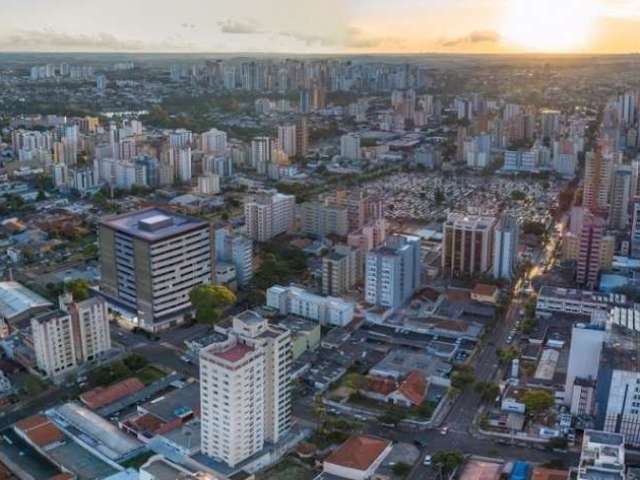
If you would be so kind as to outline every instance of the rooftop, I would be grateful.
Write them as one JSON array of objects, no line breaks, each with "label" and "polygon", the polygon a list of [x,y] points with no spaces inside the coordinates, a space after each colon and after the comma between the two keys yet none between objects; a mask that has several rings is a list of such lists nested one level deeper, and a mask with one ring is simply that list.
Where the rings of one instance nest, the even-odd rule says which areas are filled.
[{"label": "rooftop", "polygon": [[143,389],[145,385],[137,378],[134,377],[126,379],[107,387],[97,387],[83,394],[79,397],[84,404],[92,410],[96,410],[119,400],[129,395],[131,395]]},{"label": "rooftop", "polygon": [[16,423],[15,428],[26,436],[31,442],[39,447],[45,447],[48,445],[64,440],[64,435],[46,416],[40,415],[34,415],[36,416],[29,417]]},{"label": "rooftop", "polygon": [[216,352],[212,352],[212,355],[232,363],[237,362],[241,360],[248,354],[255,350],[251,347],[241,343],[237,343],[226,350]]},{"label": "rooftop", "polygon": [[328,463],[362,471],[367,470],[383,453],[391,444],[389,440],[368,436],[352,436],[326,459],[324,463]]},{"label": "rooftop", "polygon": [[29,310],[35,308],[42,308],[51,307],[52,303],[15,281],[7,281],[5,282],[0,282],[0,315],[9,320],[25,313]]},{"label": "rooftop", "polygon": [[200,391],[198,383],[192,383],[183,388],[174,390],[167,394],[144,404],[141,408],[149,413],[165,422],[169,422],[175,419],[196,413],[199,409],[200,405]]},{"label": "rooftop", "polygon": [[101,224],[112,229],[125,233],[137,238],[148,241],[156,241],[176,236],[207,225],[206,223],[198,219],[178,214],[158,208],[152,208],[136,212],[120,215],[108,217],[102,220]]}]

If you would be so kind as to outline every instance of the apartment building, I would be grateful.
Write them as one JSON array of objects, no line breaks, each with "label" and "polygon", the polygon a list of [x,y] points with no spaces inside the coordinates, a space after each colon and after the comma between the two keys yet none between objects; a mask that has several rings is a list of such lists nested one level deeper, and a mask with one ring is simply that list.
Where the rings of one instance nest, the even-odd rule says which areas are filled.
[{"label": "apartment building", "polygon": [[66,295],[60,298],[60,309],[35,316],[31,321],[31,328],[37,367],[48,377],[57,380],[72,372],[81,365],[87,362],[99,360],[111,347],[107,310],[105,301],[100,298],[92,298],[79,302],[73,302],[71,298]]},{"label": "apartment building", "polygon": [[322,237],[329,235],[334,235],[346,237],[349,232],[348,213],[347,209],[342,207],[328,205],[318,201],[313,202],[306,202],[301,205],[301,223],[300,227],[302,233],[315,236]]},{"label": "apartment building", "polygon": [[233,234],[229,228],[220,228],[215,232],[216,252],[217,261],[231,263],[235,268],[239,286],[245,286],[250,282],[254,275],[253,254],[253,241],[242,235]]},{"label": "apartment building", "polygon": [[225,340],[210,345],[200,350],[201,412],[201,449],[204,454],[234,467],[264,448],[266,443],[277,443],[291,428],[290,368],[292,356],[291,334],[288,330],[270,324],[258,314],[252,311],[247,311],[233,318],[232,327],[227,329]]},{"label": "apartment building", "polygon": [[422,264],[421,241],[419,237],[404,235],[394,235],[387,238],[385,245],[370,252],[367,256],[365,270],[365,300],[371,304],[392,309],[398,309],[421,287]]},{"label": "apartment building", "polygon": [[280,194],[274,190],[263,190],[253,198],[246,202],[244,207],[246,232],[248,237],[256,241],[265,242],[280,234],[284,233],[291,230],[293,226],[295,207],[295,196],[291,195]]},{"label": "apartment building", "polygon": [[111,308],[117,310],[133,325],[149,331],[157,331],[172,327],[182,322],[186,313],[192,310],[189,298],[190,290],[201,284],[212,283],[215,259],[215,247],[213,230],[209,223],[193,218],[156,208],[106,218],[101,221],[98,230],[99,234],[101,273],[101,292],[107,299]]},{"label": "apartment building", "polygon": [[338,245],[327,255],[323,257],[322,270],[322,295],[339,296],[351,290],[355,286],[357,278],[357,264],[360,257],[358,250],[354,247],[350,247],[346,245]]},{"label": "apartment building", "polygon": [[347,326],[353,319],[355,308],[354,304],[347,302],[340,298],[334,297],[325,297],[317,295],[295,286],[284,287],[279,285],[275,285],[266,290],[266,303],[267,307],[275,309],[282,315],[289,314],[316,321],[322,325]]},{"label": "apartment building", "polygon": [[577,475],[578,480],[602,479],[619,480],[625,480],[625,457],[624,438],[622,435],[593,430],[585,430],[583,436],[583,441]]}]

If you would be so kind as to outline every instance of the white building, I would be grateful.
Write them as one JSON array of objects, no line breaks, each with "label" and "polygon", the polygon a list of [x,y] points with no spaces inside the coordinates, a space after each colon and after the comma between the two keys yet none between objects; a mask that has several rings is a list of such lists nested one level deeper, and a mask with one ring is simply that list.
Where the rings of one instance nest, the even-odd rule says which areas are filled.
[{"label": "white building", "polygon": [[301,288],[293,286],[285,287],[278,285],[274,285],[267,290],[266,295],[266,303],[268,307],[278,310],[280,314],[285,315],[290,314],[316,321],[323,325],[345,326],[353,320],[355,310],[355,306],[340,298],[330,297],[325,297],[308,292]]},{"label": "white building", "polygon": [[239,235],[235,235],[227,228],[221,228],[216,231],[215,239],[216,243],[216,257],[219,261],[232,263],[235,267],[237,276],[239,286],[245,286],[250,282],[254,275],[253,254],[253,241],[245,236]]},{"label": "white building", "polygon": [[244,211],[245,213],[245,226],[247,235],[254,240],[261,242],[267,241],[280,234],[290,231],[293,225],[295,206],[295,196],[282,194],[272,190],[270,191],[261,191],[252,199],[245,203]]},{"label": "white building", "polygon": [[296,137],[297,139],[296,129],[296,125],[286,125],[284,126],[278,126],[278,143],[280,148],[284,151],[287,156],[292,157],[296,155],[297,148]]},{"label": "white building", "polygon": [[219,175],[209,172],[202,175],[198,176],[198,182],[197,191],[202,194],[209,195],[216,195],[220,193],[220,179]]},{"label": "white building", "polygon": [[341,157],[351,160],[357,160],[361,158],[361,139],[360,135],[353,133],[349,133],[341,136]]},{"label": "white building", "polygon": [[206,455],[234,467],[264,448],[265,442],[276,443],[289,431],[291,425],[290,370],[292,354],[290,331],[271,325],[256,312],[248,311],[235,317],[224,341],[212,344],[200,350],[201,412],[201,451]]},{"label": "white building", "polygon": [[626,296],[622,294],[607,294],[586,290],[580,290],[543,286],[538,293],[538,298],[536,308],[536,314],[547,317],[555,313],[561,313],[581,315],[591,315],[594,311],[601,310],[606,310],[615,305],[625,306],[627,302]]},{"label": "white building", "polygon": [[201,148],[203,152],[208,153],[217,154],[226,152],[227,148],[227,136],[226,132],[215,129],[215,128],[201,134]]},{"label": "white building", "polygon": [[577,475],[578,480],[604,479],[617,480],[625,480],[625,455],[624,438],[622,435],[592,430],[584,430],[583,441],[579,465]]},{"label": "white building", "polygon": [[421,241],[419,237],[404,235],[395,235],[387,238],[385,245],[369,252],[367,256],[365,270],[365,300],[371,304],[392,309],[400,308],[421,287],[422,264]]},{"label": "white building", "polygon": [[80,365],[87,362],[99,360],[103,354],[111,349],[111,343],[106,303],[101,298],[92,298],[79,302],[73,302],[70,296],[66,295],[60,298],[60,310],[41,314],[31,319],[31,324],[37,367],[50,378],[58,378],[70,372]]},{"label": "white building", "polygon": [[516,219],[510,216],[505,216],[499,220],[495,228],[493,249],[493,277],[511,280],[514,276],[517,259],[519,236],[519,227]]}]

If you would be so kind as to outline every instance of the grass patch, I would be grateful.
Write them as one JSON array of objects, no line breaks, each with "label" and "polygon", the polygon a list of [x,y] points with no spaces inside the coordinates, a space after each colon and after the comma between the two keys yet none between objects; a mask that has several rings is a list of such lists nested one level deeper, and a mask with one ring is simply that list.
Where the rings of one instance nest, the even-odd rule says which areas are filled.
[{"label": "grass patch", "polygon": [[147,365],[137,372],[135,375],[140,381],[146,385],[148,385],[165,377],[166,374],[161,370],[155,366]]},{"label": "grass patch", "polygon": [[272,468],[257,476],[257,480],[311,480],[317,476],[317,472],[304,464],[296,462],[289,458],[287,458]]}]

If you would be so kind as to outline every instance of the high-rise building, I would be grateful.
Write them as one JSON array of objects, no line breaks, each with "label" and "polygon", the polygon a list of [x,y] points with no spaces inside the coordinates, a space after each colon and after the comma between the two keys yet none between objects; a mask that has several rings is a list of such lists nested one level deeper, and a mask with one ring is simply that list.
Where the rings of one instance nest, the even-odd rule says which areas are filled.
[{"label": "high-rise building", "polygon": [[229,228],[221,228],[216,231],[216,256],[219,261],[228,263],[232,263],[235,267],[239,286],[245,286],[250,282],[253,277],[254,272],[253,259],[253,241],[250,239],[241,235],[234,235]]},{"label": "high-rise building", "polygon": [[634,203],[633,208],[633,220],[631,232],[631,237],[630,241],[631,245],[631,256],[634,258],[640,258],[640,203]]},{"label": "high-rise building", "polygon": [[600,150],[587,153],[585,163],[584,189],[583,198],[583,205],[594,213],[604,213],[608,212],[608,203],[610,187],[613,169],[613,156],[609,154],[605,155]]},{"label": "high-rise building", "polygon": [[629,214],[628,214],[631,197],[632,168],[629,166],[618,165],[614,170],[613,177],[610,200],[609,221],[609,226],[614,229],[621,230],[626,229],[629,223]]},{"label": "high-rise building", "polygon": [[511,280],[515,272],[519,239],[519,228],[516,218],[505,214],[498,222],[495,229],[493,256],[493,277]]},{"label": "high-rise building", "polygon": [[579,285],[594,290],[597,286],[599,273],[601,269],[602,247],[602,241],[605,233],[606,223],[603,219],[592,214],[586,214],[583,223],[579,238],[579,249],[577,263],[577,273],[576,280]]},{"label": "high-rise building", "polygon": [[272,153],[273,147],[271,137],[255,137],[251,143],[251,166],[260,174],[264,175],[267,171],[268,165],[272,163]]},{"label": "high-rise building", "polygon": [[200,351],[201,411],[201,449],[204,454],[233,467],[264,448],[265,442],[277,443],[291,428],[291,392],[290,388],[292,347],[290,331],[271,324],[254,311],[247,311],[234,317],[231,329],[226,331],[227,338],[223,341],[209,345]]},{"label": "high-rise building", "polygon": [[388,238],[383,246],[373,250],[367,255],[365,270],[365,298],[368,303],[392,309],[400,308],[421,287],[422,263],[421,242],[419,237],[404,235],[394,235]]},{"label": "high-rise building", "polygon": [[308,124],[307,118],[305,116],[301,116],[297,119],[296,126],[296,157],[303,157],[307,154],[309,141]]},{"label": "high-rise building", "polygon": [[212,283],[215,257],[213,231],[209,223],[193,218],[176,214],[157,208],[144,210],[106,218],[101,221],[98,230],[99,236],[101,271],[101,292],[107,299],[113,309],[118,309],[134,325],[149,331],[156,331],[168,328],[183,321],[186,314],[192,310],[188,293],[198,285]]},{"label": "high-rise building", "polygon": [[354,287],[356,283],[357,263],[359,253],[355,247],[350,247],[346,245],[337,245],[332,252],[323,257],[322,270],[322,295],[337,296],[343,295]]},{"label": "high-rise building", "polygon": [[211,172],[207,172],[202,175],[198,176],[197,180],[198,184],[197,189],[198,193],[209,195],[218,195],[220,192],[220,177],[216,174]]},{"label": "high-rise building", "polygon": [[453,213],[448,218],[443,227],[442,270],[447,275],[454,277],[471,276],[488,272],[493,268],[494,238],[496,221],[495,217],[471,216],[463,214]]},{"label": "high-rise building", "polygon": [[341,148],[340,153],[343,158],[350,160],[357,160],[361,158],[361,138],[359,134],[353,133],[349,133],[341,136]]},{"label": "high-rise building", "polygon": [[111,349],[111,343],[107,310],[104,300],[97,297],[74,303],[70,295],[62,295],[60,299],[59,310],[43,313],[31,319],[31,326],[37,367],[49,377],[54,379],[61,378],[86,362],[96,361],[102,358],[105,353]]},{"label": "high-rise building", "polygon": [[543,138],[554,139],[556,135],[560,134],[561,116],[561,112],[556,110],[543,109],[540,113],[541,126]]},{"label": "high-rise building", "polygon": [[324,237],[328,235],[335,235],[345,237],[347,236],[349,229],[347,209],[337,206],[333,206],[317,201],[312,202],[306,202],[302,204],[300,208],[301,216],[301,232],[310,235]]},{"label": "high-rise building", "polygon": [[253,198],[246,202],[244,207],[245,217],[245,226],[247,235],[252,239],[261,242],[265,242],[278,235],[291,230],[293,225],[295,206],[295,196],[289,195],[281,194],[273,190],[265,191],[260,192]]},{"label": "high-rise building", "polygon": [[225,153],[227,149],[227,136],[226,132],[215,129],[215,128],[201,134],[201,148],[203,152],[213,154],[218,154]]},{"label": "high-rise building", "polygon": [[295,157],[297,150],[297,142],[296,125],[286,125],[284,126],[278,126],[278,145],[284,152],[288,157]]}]

